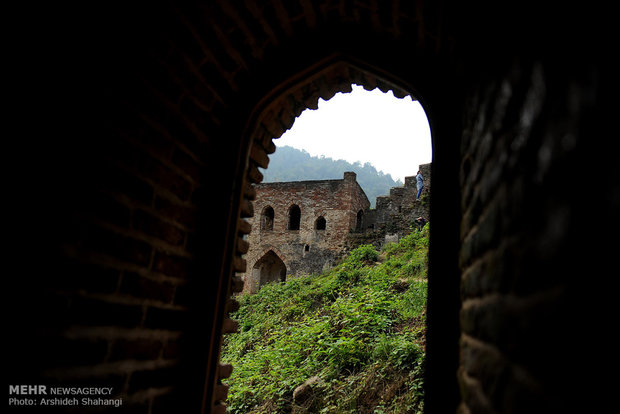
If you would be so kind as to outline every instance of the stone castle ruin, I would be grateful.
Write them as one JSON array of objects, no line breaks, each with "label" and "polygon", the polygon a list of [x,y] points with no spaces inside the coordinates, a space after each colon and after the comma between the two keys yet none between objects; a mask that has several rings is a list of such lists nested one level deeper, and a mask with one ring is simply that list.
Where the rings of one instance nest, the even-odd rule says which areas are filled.
[{"label": "stone castle ruin", "polygon": [[420,199],[416,201],[417,190],[415,177],[406,177],[404,186],[392,188],[389,195],[376,198],[376,209],[370,209],[370,202],[358,183],[354,172],[345,172],[343,179],[264,183],[256,185],[255,216],[249,220],[254,230],[248,237],[250,248],[246,255],[247,270],[242,276],[244,282],[244,292],[254,293],[267,283],[285,280],[289,276],[317,273],[333,266],[346,253],[361,244],[370,243],[379,248],[387,242],[395,241],[412,230],[418,217],[428,220],[430,180],[430,164],[426,164],[419,167],[425,179],[425,187]]}]

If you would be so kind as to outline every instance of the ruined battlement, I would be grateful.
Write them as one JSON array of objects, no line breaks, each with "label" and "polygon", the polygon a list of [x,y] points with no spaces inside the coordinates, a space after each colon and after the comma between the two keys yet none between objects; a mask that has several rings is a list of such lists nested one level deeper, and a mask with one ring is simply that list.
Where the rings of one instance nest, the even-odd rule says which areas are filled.
[{"label": "ruined battlement", "polygon": [[340,256],[346,245],[346,234],[363,230],[363,215],[369,209],[370,203],[366,195],[357,182],[355,172],[345,172],[343,179],[266,183],[256,185],[255,216],[249,220],[254,230],[248,237],[251,248],[246,255],[248,270],[242,276],[246,282],[244,291],[255,292],[265,283],[284,279],[289,275],[297,275],[320,272],[326,267],[332,266]]},{"label": "ruined battlement", "polygon": [[404,186],[391,188],[389,195],[376,197],[376,208],[372,210],[365,216],[364,229],[367,231],[379,231],[385,234],[398,234],[399,238],[410,231],[411,223],[419,217],[429,220],[429,205],[430,201],[429,197],[431,185],[431,163],[419,165],[419,169],[424,177],[424,188],[419,201],[416,202],[417,191],[416,176],[405,177],[405,182]]},{"label": "ruined battlement", "polygon": [[355,172],[345,172],[343,179],[264,183],[256,185],[255,215],[249,221],[253,229],[247,239],[251,247],[245,257],[248,267],[246,272],[240,276],[245,280],[244,291],[253,293],[266,283],[285,280],[290,276],[317,273],[332,266],[348,251],[363,243],[371,243],[380,248],[386,241],[395,240],[410,232],[415,219],[421,216],[428,220],[428,192],[430,188],[430,164],[419,166],[425,179],[425,189],[419,201],[416,201],[417,190],[415,177],[406,177],[404,186],[391,188],[389,196],[377,197],[377,208],[371,210],[369,200],[357,181]]}]

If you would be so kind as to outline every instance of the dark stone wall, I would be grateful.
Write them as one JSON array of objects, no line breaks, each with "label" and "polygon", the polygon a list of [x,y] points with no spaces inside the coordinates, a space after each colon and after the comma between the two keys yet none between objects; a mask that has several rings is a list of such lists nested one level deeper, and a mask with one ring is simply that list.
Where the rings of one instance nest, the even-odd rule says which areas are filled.
[{"label": "dark stone wall", "polygon": [[[600,96],[598,80],[589,63],[574,68],[576,78],[566,80],[566,68],[542,59],[512,61],[496,77],[484,79],[470,96],[467,106],[462,144],[461,180],[462,208],[460,253],[461,285],[461,327],[459,380],[463,398],[462,412],[562,412],[596,406],[601,402],[592,394],[585,398],[570,398],[568,394],[575,386],[575,375],[600,380],[588,362],[575,368],[573,343],[577,326],[587,326],[589,331],[599,324],[592,317],[591,299],[599,295],[590,290],[599,266],[610,258],[602,255],[606,248],[594,220],[583,220],[583,207],[601,196],[588,183],[596,173],[586,168],[593,138],[600,126],[596,124],[595,105]],[[596,352],[589,343],[579,342],[580,353]],[[589,384],[584,384],[584,392],[590,392]]]}]

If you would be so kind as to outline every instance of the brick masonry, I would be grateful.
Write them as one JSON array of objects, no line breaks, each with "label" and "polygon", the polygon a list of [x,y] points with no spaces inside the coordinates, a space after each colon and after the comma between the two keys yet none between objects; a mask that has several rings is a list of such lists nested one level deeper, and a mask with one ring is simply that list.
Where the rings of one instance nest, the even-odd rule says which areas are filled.
[{"label": "brick masonry", "polygon": [[[264,283],[283,280],[278,276],[270,273],[271,266],[264,267],[263,258],[275,254],[285,268],[286,277],[313,274],[333,267],[342,256],[362,243],[372,243],[380,249],[387,239],[395,240],[409,233],[418,217],[429,218],[430,163],[419,167],[426,178],[423,195],[416,201],[417,190],[415,177],[406,177],[404,186],[391,189],[390,194],[377,199],[377,207],[371,211],[367,197],[357,182],[355,172],[346,172],[343,179],[269,183],[255,184],[256,196],[254,201],[255,215],[247,220],[255,230],[246,237],[250,247],[246,255],[247,271],[239,275],[244,281],[244,292],[255,293]],[[289,229],[291,206],[298,206],[301,211],[301,220],[299,228]],[[324,218],[324,228],[317,228],[317,221]]]},{"label": "brick masonry", "polygon": [[377,197],[376,202],[376,208],[367,214],[364,225],[367,232],[373,230],[383,234],[398,234],[399,237],[409,232],[417,218],[421,217],[428,221],[430,217],[430,210],[431,172],[431,164],[423,164],[418,167],[424,179],[424,187],[419,199],[420,200],[416,200],[417,194],[417,187],[416,176],[405,177],[405,184],[401,187],[395,187],[390,190],[389,195]]},{"label": "brick masonry", "polygon": [[[264,255],[275,252],[285,265],[287,276],[317,273],[332,265],[344,249],[346,235],[355,230],[358,212],[366,212],[370,204],[365,194],[357,182],[355,172],[346,172],[343,179],[256,184],[256,199],[254,203],[257,213],[254,218],[249,220],[254,230],[247,238],[251,248],[245,256],[249,270],[242,277],[245,281],[244,291],[255,292],[265,281],[265,271],[261,276],[261,270],[257,265]],[[289,229],[290,212],[291,206],[298,206],[301,212],[300,223],[294,230]],[[265,226],[265,211],[269,207],[273,213],[273,222],[269,226]],[[316,223],[319,218],[325,219],[325,229],[317,229]]]}]

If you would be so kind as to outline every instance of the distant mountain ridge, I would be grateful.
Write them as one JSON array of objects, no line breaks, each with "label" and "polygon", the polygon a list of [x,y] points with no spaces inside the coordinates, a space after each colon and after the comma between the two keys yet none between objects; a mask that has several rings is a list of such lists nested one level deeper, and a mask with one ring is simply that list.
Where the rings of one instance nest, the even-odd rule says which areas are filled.
[{"label": "distant mountain ridge", "polygon": [[353,164],[341,159],[335,160],[329,157],[319,156],[311,156],[306,150],[300,150],[287,146],[277,147],[276,152],[270,156],[270,161],[268,169],[262,171],[264,178],[263,182],[279,182],[313,180],[334,179],[341,179],[345,171],[354,171],[357,175],[357,181],[365,192],[373,208],[375,207],[376,197],[389,194],[390,188],[404,185],[400,180],[395,181],[390,175],[377,170],[372,164],[357,162]]}]

